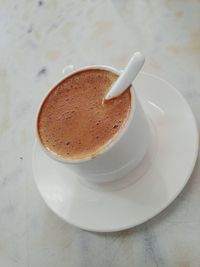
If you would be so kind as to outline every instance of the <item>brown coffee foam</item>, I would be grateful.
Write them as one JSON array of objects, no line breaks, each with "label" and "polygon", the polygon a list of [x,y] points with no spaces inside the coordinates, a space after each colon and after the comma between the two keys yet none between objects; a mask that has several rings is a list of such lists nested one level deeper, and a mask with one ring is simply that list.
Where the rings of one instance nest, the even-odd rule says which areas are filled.
[{"label": "brown coffee foam", "polygon": [[108,71],[94,69],[96,70],[88,70],[79,72],[67,78],[60,83],[51,91],[42,104],[38,117],[38,131],[39,137],[43,145],[49,150],[53,152],[63,159],[77,160],[95,156],[111,142],[116,135],[120,132],[127,120],[130,112],[131,102],[130,88],[126,90],[123,94],[116,98],[104,102],[104,98],[113,83],[117,79],[117,75]]}]

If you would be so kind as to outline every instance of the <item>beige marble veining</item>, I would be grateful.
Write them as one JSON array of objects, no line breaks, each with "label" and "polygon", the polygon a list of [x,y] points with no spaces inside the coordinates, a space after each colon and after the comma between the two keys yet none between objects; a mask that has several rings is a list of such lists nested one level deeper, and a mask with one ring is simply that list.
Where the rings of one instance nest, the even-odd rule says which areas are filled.
[{"label": "beige marble veining", "polygon": [[77,67],[90,64],[108,64],[122,69],[134,51],[141,50],[146,56],[145,71],[158,75],[172,83],[186,98],[194,113],[199,127],[200,119],[200,1],[156,0],[83,0],[74,1],[70,0],[6,1],[0,0],[0,125],[0,266],[5,267],[74,267],[84,266],[147,267],[161,266],[195,267],[200,266],[200,172],[198,160],[192,176],[182,193],[167,209],[150,221],[133,229],[117,233],[107,234],[90,233],[75,228],[62,221],[48,209],[39,195],[34,182],[31,166],[31,156],[35,133],[35,116],[40,101],[52,85],[62,77],[62,68],[70,63]]}]

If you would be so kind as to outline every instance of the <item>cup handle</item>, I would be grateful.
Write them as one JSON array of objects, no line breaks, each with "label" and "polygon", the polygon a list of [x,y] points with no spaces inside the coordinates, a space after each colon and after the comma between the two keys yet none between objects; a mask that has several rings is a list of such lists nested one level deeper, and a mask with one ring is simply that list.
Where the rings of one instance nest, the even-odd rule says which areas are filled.
[{"label": "cup handle", "polygon": [[69,74],[75,70],[75,69],[74,65],[67,65],[63,68],[62,72],[64,76],[65,75]]}]

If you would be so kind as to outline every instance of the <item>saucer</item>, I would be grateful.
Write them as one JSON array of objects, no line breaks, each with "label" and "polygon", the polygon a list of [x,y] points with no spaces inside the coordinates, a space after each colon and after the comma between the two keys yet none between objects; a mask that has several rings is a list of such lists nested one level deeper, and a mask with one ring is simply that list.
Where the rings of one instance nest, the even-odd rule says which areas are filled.
[{"label": "saucer", "polygon": [[51,209],[59,216],[67,222],[73,225],[86,230],[101,232],[109,232],[122,230],[130,228],[140,224],[152,218],[168,206],[177,196],[182,190],[190,177],[196,161],[198,150],[198,133],[196,123],[192,112],[184,98],[179,92],[168,83],[158,77],[145,73],[140,73],[134,83],[138,97],[150,123],[154,137],[146,155],[138,167],[127,176],[116,182],[108,183],[97,185],[86,183],[64,165],[48,157],[42,150],[36,140],[33,151],[32,163],[35,180],[40,193],[47,205]]}]

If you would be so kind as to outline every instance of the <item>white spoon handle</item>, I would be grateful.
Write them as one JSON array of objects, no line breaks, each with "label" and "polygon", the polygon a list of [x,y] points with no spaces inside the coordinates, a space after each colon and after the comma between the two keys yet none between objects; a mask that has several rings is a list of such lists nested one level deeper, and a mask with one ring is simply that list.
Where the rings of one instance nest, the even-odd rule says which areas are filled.
[{"label": "white spoon handle", "polygon": [[105,98],[107,100],[116,97],[124,92],[131,84],[135,78],[142,67],[144,63],[145,59],[143,55],[139,52],[136,52],[132,57],[125,68],[123,72],[117,80],[113,85],[110,90],[107,94]]}]

